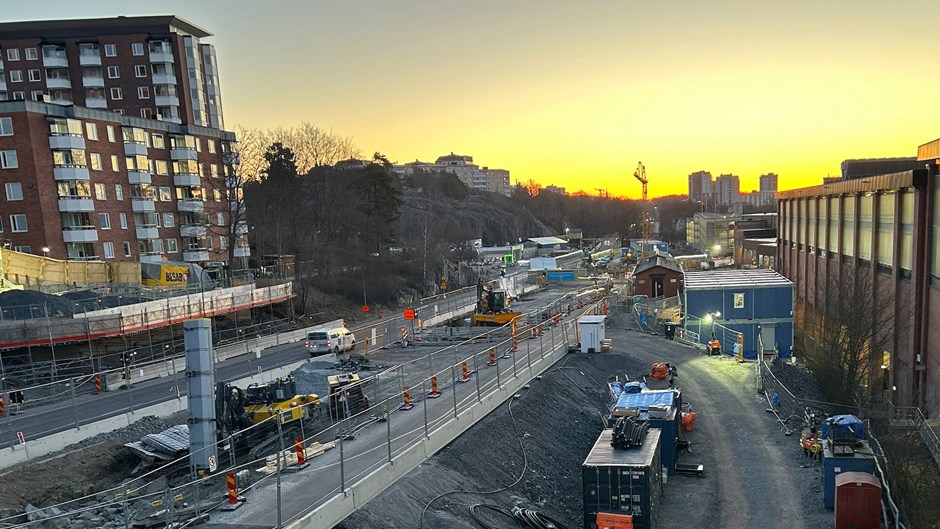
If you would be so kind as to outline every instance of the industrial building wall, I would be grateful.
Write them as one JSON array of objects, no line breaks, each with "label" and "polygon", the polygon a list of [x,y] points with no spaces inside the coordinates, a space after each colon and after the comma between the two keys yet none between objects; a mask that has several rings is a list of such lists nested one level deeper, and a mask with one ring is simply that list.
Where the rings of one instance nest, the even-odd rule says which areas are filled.
[{"label": "industrial building wall", "polygon": [[[793,287],[788,286],[737,288],[733,287],[703,290],[685,290],[686,314],[698,318],[704,318],[709,314],[720,313],[720,317],[714,320],[716,324],[744,334],[744,352],[746,357],[757,356],[757,337],[761,326],[773,326],[777,350],[781,356],[788,357],[792,353],[793,337]],[[710,338],[710,332],[703,328],[699,338],[704,342]]]}]

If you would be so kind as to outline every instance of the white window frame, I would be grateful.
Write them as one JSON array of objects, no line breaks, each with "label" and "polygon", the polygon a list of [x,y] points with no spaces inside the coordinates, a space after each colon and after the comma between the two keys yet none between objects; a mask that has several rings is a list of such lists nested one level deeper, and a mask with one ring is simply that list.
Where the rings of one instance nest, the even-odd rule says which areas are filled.
[{"label": "white window frame", "polygon": [[20,59],[19,49],[15,48],[10,48],[6,50],[7,61],[12,62],[19,61]]},{"label": "white window frame", "polygon": [[130,241],[123,241],[123,246],[125,257],[130,257],[132,256],[132,252],[131,245]]},{"label": "white window frame", "polygon": [[223,226],[224,224],[224,214],[221,212],[217,212],[217,225],[219,226]]},{"label": "white window frame", "polygon": [[115,184],[115,196],[116,200],[121,201],[125,200],[124,199],[123,188],[122,184]]},{"label": "white window frame", "polygon": [[39,69],[28,69],[28,78],[30,82],[42,82],[42,77]]},{"label": "white window frame", "polygon": [[111,125],[107,125],[107,134],[109,142],[113,142],[112,143],[116,141],[115,130],[113,126]]},{"label": "white window frame", "polygon": [[140,112],[141,116],[141,118],[146,119],[151,119],[152,117],[153,112],[151,108],[142,108]]},{"label": "white window frame", "polygon": [[[160,201],[173,201],[172,195],[172,191],[170,187],[166,186],[162,186],[158,188],[158,196],[160,197]],[[164,195],[164,191],[167,193]]]},{"label": "white window frame", "polygon": [[[17,155],[16,150],[4,150],[0,152],[0,169],[14,169],[18,168],[18,159]],[[8,154],[12,152],[12,156]]]},{"label": "white window frame", "polygon": [[169,238],[171,239],[166,239],[166,253],[170,253],[172,254],[179,253],[179,247],[178,240],[174,238]]},{"label": "white window frame", "polygon": [[22,184],[19,182],[6,182],[5,187],[6,201],[21,201],[25,198],[23,198]]},{"label": "white window frame", "polygon": [[10,70],[9,75],[11,83],[19,83],[23,82],[22,70]]},{"label": "white window frame", "polygon": [[117,57],[117,48],[116,44],[110,43],[112,44],[104,44],[104,49],[105,57]]},{"label": "white window frame", "polygon": [[[26,214],[13,214],[9,215],[11,232],[16,233],[23,233],[28,232],[28,220]],[[16,221],[21,218],[24,226],[18,226],[19,223]]]},{"label": "white window frame", "polygon": [[101,212],[103,213],[99,213],[99,219],[100,229],[105,230],[111,230],[112,226],[111,227],[110,217],[109,213],[105,212]]},{"label": "white window frame", "polygon": [[25,56],[26,60],[38,60],[39,58],[38,49],[34,47],[32,48],[25,48]]},{"label": "white window frame", "polygon": [[21,100],[19,101],[25,100],[25,91],[13,91],[12,94],[12,100],[16,101]]},{"label": "white window frame", "polygon": [[12,117],[0,117],[0,136],[12,136],[14,133]]},{"label": "white window frame", "polygon": [[147,66],[145,65],[136,65],[134,66],[135,72],[135,77],[138,78],[146,78],[147,76]]},{"label": "white window frame", "polygon": [[107,189],[104,183],[95,183],[93,187],[94,192],[95,200],[103,201],[107,200]]},{"label": "white window frame", "polygon": [[144,56],[144,47],[143,43],[135,42],[131,44],[131,50],[133,56]]},{"label": "white window frame", "polygon": [[222,250],[226,250],[228,247],[228,241],[226,236],[220,236],[219,239],[219,249]]},{"label": "white window frame", "polygon": [[31,99],[34,101],[40,102],[44,101],[44,92],[41,90],[35,90],[31,91]]},{"label": "white window frame", "polygon": [[164,136],[158,133],[152,133],[151,136],[152,144],[153,148],[165,149],[166,146]]},{"label": "white window frame", "polygon": [[97,124],[93,122],[86,122],[85,126],[86,130],[86,137],[87,139],[96,141],[100,139],[99,138]]},{"label": "white window frame", "polygon": [[150,92],[149,87],[145,86],[140,86],[137,88],[138,98],[139,99],[150,99]]},{"label": "white window frame", "polygon": [[120,78],[120,70],[119,66],[115,65],[110,65],[106,67],[107,74],[107,78],[112,79],[116,79]]},{"label": "white window frame", "polygon": [[128,229],[128,226],[126,213],[120,211],[119,216],[119,222],[120,228],[125,230]]},{"label": "white window frame", "polygon": [[215,154],[216,152],[216,144],[215,140],[207,139],[207,144],[209,153]]},{"label": "white window frame", "polygon": [[100,153],[89,153],[89,166],[91,170],[98,171],[103,171],[103,167]]},{"label": "white window frame", "polygon": [[163,215],[163,227],[170,228],[175,227],[175,218],[173,212],[164,212]]},{"label": "white window frame", "polygon": [[[111,87],[109,91],[110,92],[110,96],[112,100],[123,100],[123,93],[121,87]],[[123,109],[118,109],[114,111],[123,114]]]},{"label": "white window frame", "polygon": [[114,243],[110,241],[104,241],[103,244],[103,254],[104,258],[109,259],[115,259],[114,247]]},{"label": "white window frame", "polygon": [[120,170],[119,157],[116,155],[111,154],[113,155],[110,156],[111,160],[111,167],[113,172],[119,172]]}]

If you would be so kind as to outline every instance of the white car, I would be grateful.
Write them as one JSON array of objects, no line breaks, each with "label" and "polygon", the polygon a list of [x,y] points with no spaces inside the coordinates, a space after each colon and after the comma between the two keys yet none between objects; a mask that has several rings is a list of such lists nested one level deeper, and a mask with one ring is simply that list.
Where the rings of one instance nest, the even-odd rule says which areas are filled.
[{"label": "white car", "polygon": [[333,329],[312,331],[308,332],[307,339],[305,345],[311,357],[332,353],[337,356],[342,353],[354,350],[356,343],[355,335],[345,327],[341,327]]}]

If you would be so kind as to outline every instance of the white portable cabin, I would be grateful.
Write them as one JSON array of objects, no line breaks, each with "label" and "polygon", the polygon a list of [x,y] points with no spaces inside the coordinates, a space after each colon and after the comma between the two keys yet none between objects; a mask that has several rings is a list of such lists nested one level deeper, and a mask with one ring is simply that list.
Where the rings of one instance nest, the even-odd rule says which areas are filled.
[{"label": "white portable cabin", "polygon": [[587,315],[577,319],[578,330],[580,338],[580,351],[583,353],[600,353],[602,342],[605,338],[605,325],[606,315]]}]

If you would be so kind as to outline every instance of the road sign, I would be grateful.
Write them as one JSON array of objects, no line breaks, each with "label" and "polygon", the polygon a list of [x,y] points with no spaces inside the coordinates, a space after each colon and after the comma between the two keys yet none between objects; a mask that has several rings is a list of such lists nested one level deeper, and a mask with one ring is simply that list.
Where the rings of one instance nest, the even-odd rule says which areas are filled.
[{"label": "road sign", "polygon": [[214,455],[210,455],[208,459],[209,471],[214,473],[217,469],[217,461],[215,456]]},{"label": "road sign", "polygon": [[410,309],[404,309],[404,319],[407,320],[414,320],[416,317],[416,310],[412,308]]},{"label": "road sign", "polygon": [[25,444],[25,437],[23,432],[22,431],[18,431],[17,433],[17,437],[19,441],[20,444]]},{"label": "road sign", "polygon": [[370,310],[368,305],[363,305],[361,308],[362,312],[364,313],[368,313]]}]

